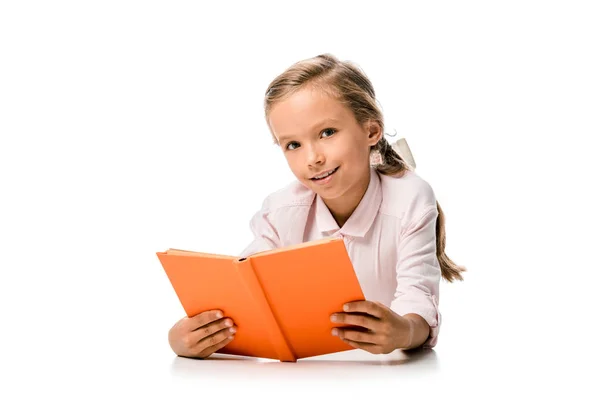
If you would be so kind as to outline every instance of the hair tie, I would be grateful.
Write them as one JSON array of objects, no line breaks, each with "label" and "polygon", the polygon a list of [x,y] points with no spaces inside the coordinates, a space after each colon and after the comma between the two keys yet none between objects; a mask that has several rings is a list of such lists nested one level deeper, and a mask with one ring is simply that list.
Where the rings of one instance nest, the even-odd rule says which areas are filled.
[{"label": "hair tie", "polygon": [[411,151],[409,147],[405,138],[401,138],[391,145],[393,149],[402,159],[402,160],[412,167],[414,169],[416,168],[416,164]]}]

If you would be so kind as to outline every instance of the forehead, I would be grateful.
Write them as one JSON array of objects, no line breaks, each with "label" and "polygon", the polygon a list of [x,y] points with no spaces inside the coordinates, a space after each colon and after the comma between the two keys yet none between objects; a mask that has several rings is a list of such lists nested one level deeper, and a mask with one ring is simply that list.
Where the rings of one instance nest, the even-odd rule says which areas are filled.
[{"label": "forehead", "polygon": [[303,88],[287,98],[275,104],[272,109],[269,115],[269,123],[274,133],[278,136],[283,134],[288,135],[293,135],[306,133],[321,121],[329,119],[335,119],[339,121],[353,117],[352,112],[338,100],[321,90],[314,88]]}]

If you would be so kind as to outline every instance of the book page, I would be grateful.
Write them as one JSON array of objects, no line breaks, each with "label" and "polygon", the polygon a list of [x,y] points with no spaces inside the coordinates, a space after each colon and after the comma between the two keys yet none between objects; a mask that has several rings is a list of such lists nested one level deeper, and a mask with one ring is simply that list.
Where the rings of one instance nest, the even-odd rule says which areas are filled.
[{"label": "book page", "polygon": [[279,248],[275,249],[267,250],[260,252],[254,253],[248,256],[249,258],[260,255],[261,256],[268,255],[285,252],[292,250],[299,249],[320,244],[329,242],[337,240],[344,240],[336,237],[329,237],[327,238],[319,239],[294,245]]},{"label": "book page", "polygon": [[163,254],[176,255],[188,256],[205,257],[209,257],[223,259],[233,260],[239,258],[237,257],[217,254],[207,253],[192,251],[176,249],[169,249]]}]

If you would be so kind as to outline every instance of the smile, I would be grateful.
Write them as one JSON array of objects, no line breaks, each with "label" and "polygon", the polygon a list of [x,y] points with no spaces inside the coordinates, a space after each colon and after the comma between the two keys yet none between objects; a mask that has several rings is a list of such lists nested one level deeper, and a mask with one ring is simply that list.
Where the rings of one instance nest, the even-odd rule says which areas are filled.
[{"label": "smile", "polygon": [[333,169],[320,174],[315,176],[311,178],[310,179],[314,181],[321,181],[328,178],[329,177],[335,173],[339,168],[340,167],[337,167]]}]

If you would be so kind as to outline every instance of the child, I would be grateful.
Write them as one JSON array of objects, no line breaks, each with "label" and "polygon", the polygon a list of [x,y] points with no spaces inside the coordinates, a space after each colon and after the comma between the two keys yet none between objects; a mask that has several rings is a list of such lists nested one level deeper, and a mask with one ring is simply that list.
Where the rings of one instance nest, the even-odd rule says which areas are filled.
[{"label": "child", "polygon": [[[436,346],[441,321],[438,304],[440,276],[448,281],[461,280],[463,268],[454,264],[445,254],[444,216],[436,200],[432,189],[392,147],[383,136],[383,116],[377,105],[372,84],[358,67],[325,54],[293,64],[268,86],[264,103],[266,120],[274,141],[282,150],[297,181],[269,195],[249,224],[256,237],[240,256],[332,236],[342,237],[367,300],[350,303],[330,317],[333,321],[357,327],[332,329],[332,334],[354,347],[374,353],[388,353],[394,350]],[[169,342],[174,352],[181,356],[204,358],[228,344],[235,336],[234,322],[217,310],[209,310],[193,317],[180,320],[169,331]]]}]

